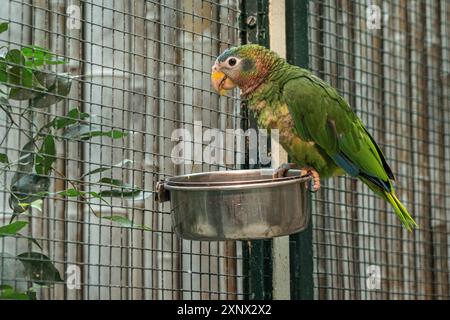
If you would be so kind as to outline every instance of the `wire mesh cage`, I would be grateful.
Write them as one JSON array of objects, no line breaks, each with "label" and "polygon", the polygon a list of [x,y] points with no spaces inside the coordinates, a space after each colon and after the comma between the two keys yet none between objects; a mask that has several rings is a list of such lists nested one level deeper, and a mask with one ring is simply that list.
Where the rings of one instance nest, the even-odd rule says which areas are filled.
[{"label": "wire mesh cage", "polygon": [[[351,105],[380,145],[396,176],[396,187],[399,196],[415,217],[420,227],[411,234],[402,229],[390,207],[376,197],[367,187],[353,179],[341,177],[327,182],[326,186],[315,198],[313,211],[314,221],[314,275],[315,299],[449,299],[449,221],[447,188],[450,180],[447,171],[448,164],[449,92],[447,83],[449,74],[449,6],[447,1],[371,1],[315,1],[309,3],[310,67],[315,73],[338,89]],[[380,278],[371,285],[371,276],[377,273]]]},{"label": "wire mesh cage", "polygon": [[[0,9],[0,21],[9,23],[9,29],[1,35],[2,45],[20,49],[32,45],[47,49],[67,62],[48,66],[50,70],[61,73],[68,72],[75,77],[68,98],[46,109],[34,108],[28,119],[15,125],[2,115],[0,131],[5,138],[0,150],[12,159],[19,157],[19,152],[39,128],[56,116],[64,119],[72,109],[90,115],[89,121],[67,131],[54,130],[56,152],[48,190],[53,193],[44,199],[42,209],[27,208],[28,215],[21,215],[18,219],[29,223],[21,232],[24,237],[33,237],[41,247],[21,237],[1,239],[1,284],[15,287],[17,291],[24,292],[31,287],[43,299],[198,299],[238,298],[242,296],[242,254],[239,242],[209,242],[183,241],[172,235],[169,206],[156,203],[151,195],[157,181],[167,176],[185,173],[232,168],[234,164],[224,165],[208,165],[201,160],[194,164],[189,158],[174,164],[172,160],[172,148],[181,138],[172,133],[177,127],[193,132],[194,124],[202,130],[241,127],[240,105],[235,97],[220,98],[210,90],[209,72],[213,61],[224,48],[239,43],[238,2],[229,1],[73,1],[69,4],[64,1],[6,1]],[[37,252],[45,255],[59,272],[60,276],[72,282],[72,287],[47,272],[43,256],[31,257],[25,265],[37,268],[44,277],[37,288],[30,270],[23,267],[17,257],[24,252]],[[1,221],[6,224],[11,216],[7,191],[14,171],[11,166],[2,178]],[[11,116],[15,119],[29,107],[26,101],[12,103]],[[188,148],[195,143],[203,147],[208,141],[185,140]],[[106,183],[114,186],[98,197]],[[64,196],[54,192],[71,191]]]}]

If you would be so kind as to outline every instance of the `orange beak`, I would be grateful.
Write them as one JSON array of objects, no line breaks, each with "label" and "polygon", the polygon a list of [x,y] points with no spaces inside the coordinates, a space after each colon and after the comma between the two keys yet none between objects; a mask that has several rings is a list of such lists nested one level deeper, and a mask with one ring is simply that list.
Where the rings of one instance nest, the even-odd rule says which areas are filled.
[{"label": "orange beak", "polygon": [[227,91],[232,89],[236,87],[236,86],[223,72],[219,71],[216,65],[215,64],[212,68],[211,79],[212,85],[215,90],[221,95],[224,95]]}]

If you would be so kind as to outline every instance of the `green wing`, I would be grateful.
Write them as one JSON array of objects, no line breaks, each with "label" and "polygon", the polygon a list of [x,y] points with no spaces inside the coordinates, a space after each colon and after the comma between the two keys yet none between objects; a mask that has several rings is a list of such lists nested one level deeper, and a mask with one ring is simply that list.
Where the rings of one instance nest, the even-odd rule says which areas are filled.
[{"label": "green wing", "polygon": [[320,79],[312,75],[309,71],[294,67],[291,71],[293,75],[283,86],[283,97],[294,120],[297,132],[303,140],[313,141],[321,148],[342,168],[351,175],[357,177],[369,186],[372,190],[391,204],[395,212],[407,230],[411,231],[417,224],[395,194],[390,179],[394,179],[394,176],[377,144],[343,98],[339,95],[335,89]]},{"label": "green wing", "polygon": [[294,67],[294,71],[299,75],[286,83],[283,89],[283,95],[294,120],[297,131],[303,139],[313,141],[318,145],[341,167],[350,175],[367,180],[389,193],[392,189],[390,179],[394,179],[394,176],[377,144],[343,98],[329,85],[306,70]]}]

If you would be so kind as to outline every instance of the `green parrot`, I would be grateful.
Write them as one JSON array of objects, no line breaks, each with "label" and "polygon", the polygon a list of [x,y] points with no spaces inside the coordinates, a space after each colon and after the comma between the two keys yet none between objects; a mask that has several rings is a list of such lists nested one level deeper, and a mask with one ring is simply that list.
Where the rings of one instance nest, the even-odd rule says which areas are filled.
[{"label": "green parrot", "polygon": [[[241,97],[248,100],[249,108],[253,111],[259,127],[270,129],[278,129],[281,144],[295,163],[313,177],[315,192],[320,186],[320,178],[328,178],[346,173],[363,181],[371,190],[390,203],[406,229],[410,232],[417,224],[395,194],[392,182],[395,178],[378,145],[348,104],[333,87],[307,70],[289,64],[275,53],[259,45],[250,44],[227,49],[217,58],[212,68],[211,79],[214,89],[222,95],[228,90],[239,87],[241,91]],[[279,171],[285,173],[289,166],[283,165]]]}]

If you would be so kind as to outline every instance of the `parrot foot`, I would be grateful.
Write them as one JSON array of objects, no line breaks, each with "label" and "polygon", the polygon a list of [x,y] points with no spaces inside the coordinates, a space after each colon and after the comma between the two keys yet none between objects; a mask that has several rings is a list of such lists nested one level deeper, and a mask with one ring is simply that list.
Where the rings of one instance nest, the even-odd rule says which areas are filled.
[{"label": "parrot foot", "polygon": [[[321,185],[320,180],[320,175],[315,169],[308,167],[301,169],[301,176],[308,175],[311,177],[312,181],[312,188],[311,186],[310,188],[308,183],[306,184],[306,188],[311,190],[311,192],[316,192],[319,190]],[[298,167],[295,163],[283,163],[276,169],[272,175],[272,179],[286,177],[289,170],[294,169]]]},{"label": "parrot foot", "polygon": [[282,178],[287,176],[288,171],[297,167],[298,166],[294,163],[283,163],[276,169],[272,175],[272,177],[273,179],[278,178]]},{"label": "parrot foot", "polygon": [[309,189],[314,193],[318,191],[319,190],[321,185],[320,180],[320,176],[318,172],[315,169],[311,168],[302,168],[301,171],[301,175],[307,175],[311,176],[312,180],[312,185],[311,189],[310,188],[309,184],[306,185],[306,188]]}]

